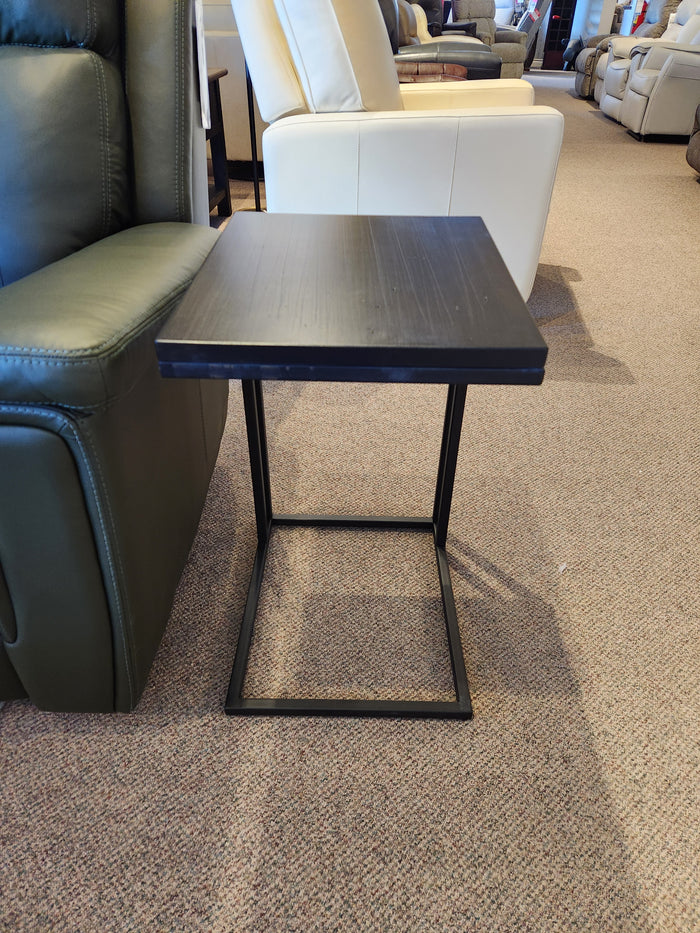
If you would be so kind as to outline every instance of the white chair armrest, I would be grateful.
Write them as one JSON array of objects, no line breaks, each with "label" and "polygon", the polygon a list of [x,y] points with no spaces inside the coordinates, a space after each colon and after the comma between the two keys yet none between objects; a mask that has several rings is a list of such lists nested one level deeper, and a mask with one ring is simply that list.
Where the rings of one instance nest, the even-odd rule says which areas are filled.
[{"label": "white chair armrest", "polygon": [[700,67],[700,46],[679,45],[674,43],[665,43],[651,48],[646,52],[643,64],[644,69],[660,70],[670,56],[686,65]]},{"label": "white chair armrest", "polygon": [[294,116],[277,121],[263,135],[267,209],[276,212],[336,213],[377,215],[482,216],[524,299],[529,297],[538,262],[563,133],[563,116],[550,107],[527,106],[455,111],[320,114]]},{"label": "white chair armrest", "polygon": [[505,106],[529,106],[534,104],[534,88],[529,82],[519,79],[488,79],[479,81],[404,84],[399,86],[404,106],[407,111],[429,111],[437,109],[456,109],[476,107]]},{"label": "white chair armrest", "polygon": [[636,48],[648,47],[658,40],[648,39],[647,40],[636,38],[633,36],[613,36],[608,40],[607,47],[615,58],[630,58],[633,49]]}]

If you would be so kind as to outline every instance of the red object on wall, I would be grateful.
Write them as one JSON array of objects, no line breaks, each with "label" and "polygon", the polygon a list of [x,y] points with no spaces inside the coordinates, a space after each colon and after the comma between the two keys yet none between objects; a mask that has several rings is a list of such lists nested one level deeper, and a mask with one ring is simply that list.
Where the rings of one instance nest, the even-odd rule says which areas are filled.
[{"label": "red object on wall", "polygon": [[639,14],[635,18],[631,31],[632,35],[641,23],[644,19],[648,4],[645,0],[645,1]]}]

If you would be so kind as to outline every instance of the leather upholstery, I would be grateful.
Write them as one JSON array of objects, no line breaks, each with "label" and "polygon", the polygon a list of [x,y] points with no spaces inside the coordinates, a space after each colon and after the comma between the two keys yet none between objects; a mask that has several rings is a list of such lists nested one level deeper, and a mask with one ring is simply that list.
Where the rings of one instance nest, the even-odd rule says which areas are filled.
[{"label": "leather upholstery", "polygon": [[218,382],[161,379],[153,347],[154,336],[216,241],[208,222],[204,132],[197,118],[190,4],[187,0],[110,0],[87,4],[82,0],[4,0],[0,8],[0,186],[0,269],[6,283],[0,290],[0,650],[0,700],[25,696],[44,709],[76,711],[128,711],[138,702],[167,619],[178,580],[198,523],[225,420],[227,386]]},{"label": "leather upholstery", "polygon": [[623,97],[632,65],[632,54],[633,50],[651,46],[659,42],[677,42],[684,28],[698,8],[698,0],[668,0],[659,9],[659,2],[648,9],[644,23],[650,25],[647,31],[640,26],[633,35],[612,37],[605,42],[607,54],[602,54],[596,66],[596,84],[594,90],[594,96],[603,112],[619,122]]},{"label": "leather upholstery", "polygon": [[[622,5],[618,3],[615,7],[608,32],[594,35],[583,35],[576,39],[571,40],[564,54],[564,61],[572,63],[575,71],[575,90],[578,95],[585,99],[593,98],[596,73],[596,67],[599,57],[608,49],[606,40],[620,32],[624,10]],[[596,20],[596,28],[601,24]]]},{"label": "leather upholstery", "polygon": [[[46,35],[30,30],[28,20],[10,16],[7,20],[2,12],[3,33],[14,41],[4,46],[0,64],[0,86],[3,92],[0,113],[0,202],[3,206],[0,228],[0,285],[6,284],[99,238],[121,229],[129,220],[126,108],[118,65],[87,47],[75,45],[85,39],[87,24],[77,19],[74,29],[54,37],[55,28]],[[35,185],[32,199],[15,180],[29,173]],[[92,29],[103,45],[107,42],[100,18]],[[75,135],[63,133],[62,123],[73,126]],[[54,38],[61,39],[61,46],[52,46],[47,43]],[[45,129],[37,134],[37,125]],[[76,138],[83,141],[77,148]],[[103,7],[109,11],[115,4]]]},{"label": "leather upholstery", "polygon": [[[263,132],[267,209],[279,212],[372,214],[482,215],[522,295],[528,298],[534,281],[562,139],[563,117],[555,109],[533,106],[533,86],[524,80],[492,80],[400,85],[400,106],[390,110],[299,114],[278,119]],[[268,29],[245,29],[252,22],[239,17],[249,0],[233,0],[234,13],[256,91],[260,82],[271,99],[273,90],[265,64],[266,56],[282,53],[268,41]],[[358,28],[366,28],[372,10],[378,11],[376,0],[328,0],[335,10],[342,4],[344,17],[354,16]],[[395,62],[387,39],[378,69]],[[519,172],[512,172],[513,153],[517,156]],[[316,32],[316,42],[325,41],[325,34]],[[288,90],[280,88],[280,100]],[[348,45],[343,54],[353,55]]]},{"label": "leather upholstery", "polygon": [[[387,52],[391,50],[380,9],[376,2],[366,7],[366,22],[360,22],[344,0],[275,0],[275,5],[309,109],[314,113],[397,109],[401,106],[396,71]],[[319,33],[325,37],[325,41],[319,41]]]},{"label": "leather upholstery", "polygon": [[442,36],[438,39],[434,39],[429,35],[426,15],[422,7],[404,0],[398,0],[398,27],[400,48],[397,63],[407,60],[414,62],[431,61],[440,63],[461,65],[467,69],[467,79],[478,80],[501,77],[501,59],[491,51],[478,39],[465,36]]},{"label": "leather upholstery", "polygon": [[634,67],[630,69],[630,76],[625,89],[620,109],[620,122],[633,133],[640,136],[667,135],[687,136],[691,134],[697,106],[700,102],[700,15],[696,15],[686,24],[696,30],[688,45],[679,42],[656,44],[633,59]]},{"label": "leather upholstery", "polygon": [[424,62],[397,61],[396,65],[400,83],[440,82],[444,81],[467,80],[467,69],[461,65],[451,64],[442,64],[432,61]]},{"label": "leather upholstery", "polygon": [[444,42],[440,39],[432,42],[400,49],[398,54],[395,58],[398,66],[402,61],[421,62],[436,62],[442,64],[449,64],[464,67],[467,71],[467,80],[473,81],[491,79],[498,79],[501,75],[502,62],[499,56],[485,49],[473,48],[461,48],[450,42]]}]

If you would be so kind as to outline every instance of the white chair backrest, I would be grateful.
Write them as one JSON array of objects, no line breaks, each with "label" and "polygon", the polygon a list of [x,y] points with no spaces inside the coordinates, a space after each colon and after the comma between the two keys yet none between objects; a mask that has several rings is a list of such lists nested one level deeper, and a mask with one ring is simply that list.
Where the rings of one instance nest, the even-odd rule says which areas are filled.
[{"label": "white chair backrest", "polygon": [[681,32],[693,15],[697,13],[700,9],[698,4],[698,0],[683,0],[671,15],[667,26],[661,37],[666,41],[670,41],[674,42],[679,41],[679,36]]},{"label": "white chair backrest", "polygon": [[688,18],[687,22],[681,28],[675,41],[681,44],[697,44],[696,39],[698,32],[700,32],[700,13],[698,11]]},{"label": "white chair backrest", "polygon": [[275,0],[275,5],[311,112],[385,111],[402,109],[398,78],[386,26],[377,0]]},{"label": "white chair backrest", "polygon": [[265,122],[271,123],[285,116],[309,112],[309,108],[296,71],[287,42],[274,6],[274,0],[232,0],[232,7],[245,58],[250,72],[260,113]]},{"label": "white chair backrest", "polygon": [[428,27],[428,23],[427,16],[424,9],[418,3],[412,3],[411,5],[415,16],[417,29],[417,36],[421,43],[433,41],[433,37],[430,34]]},{"label": "white chair backrest", "polygon": [[273,122],[281,117],[304,112],[326,113],[399,110],[403,109],[396,69],[385,23],[377,0],[231,0],[234,14],[262,117],[267,122]]}]

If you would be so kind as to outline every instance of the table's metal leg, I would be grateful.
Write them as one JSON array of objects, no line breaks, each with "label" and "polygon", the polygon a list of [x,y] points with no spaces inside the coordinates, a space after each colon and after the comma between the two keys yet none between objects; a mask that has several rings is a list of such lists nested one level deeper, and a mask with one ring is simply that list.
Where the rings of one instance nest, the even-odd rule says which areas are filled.
[{"label": "table's metal leg", "polygon": [[458,703],[471,715],[471,703],[448,561],[445,548],[452,498],[466,396],[467,385],[450,385],[448,391],[433,514],[435,547],[447,631],[454,685]]},{"label": "table's metal leg", "polygon": [[257,530],[258,544],[248,590],[247,598],[235,655],[234,664],[225,706],[227,710],[234,706],[242,691],[266,560],[272,521],[272,510],[262,384],[257,380],[242,380],[242,387]]},{"label": "table's metal leg", "polygon": [[259,380],[242,380],[242,387],[251,471],[255,512],[259,543],[264,543],[268,540],[272,518],[272,511],[267,444],[262,386]]},{"label": "table's metal leg", "polygon": [[[262,386],[258,380],[243,380],[242,384],[258,537],[258,544],[225,709],[227,713],[262,714],[269,713],[307,715],[394,716],[471,719],[472,712],[448,564],[444,548],[449,517],[466,391],[465,386],[450,386],[448,398],[433,515],[432,519],[384,516],[314,515],[275,515],[272,511]],[[422,530],[433,533],[446,624],[456,701],[411,701],[322,699],[242,698],[242,691],[272,525],[311,525],[323,527],[378,527]]]},{"label": "table's metal leg", "polygon": [[449,385],[447,401],[433,513],[433,519],[435,527],[435,547],[445,547],[454,483],[466,395],[466,385]]},{"label": "table's metal leg", "polygon": [[252,174],[254,190],[255,206],[256,212],[261,212],[260,182],[258,168],[257,142],[255,116],[253,89],[248,67],[246,62],[245,66],[246,88],[248,111],[249,129],[251,150]]}]

